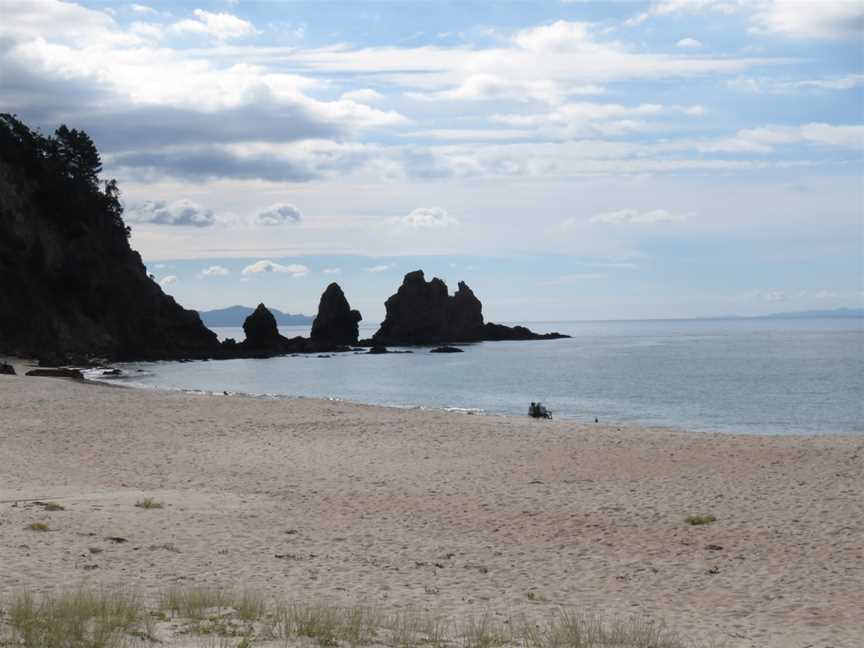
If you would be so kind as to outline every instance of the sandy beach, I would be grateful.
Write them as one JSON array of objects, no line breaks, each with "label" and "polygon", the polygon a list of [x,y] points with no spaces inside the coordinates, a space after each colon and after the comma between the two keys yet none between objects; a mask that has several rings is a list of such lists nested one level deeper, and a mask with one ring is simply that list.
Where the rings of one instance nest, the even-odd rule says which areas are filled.
[{"label": "sandy beach", "polygon": [[[769,437],[705,434],[686,431],[395,409],[316,400],[210,396],[126,389],[19,375],[0,379],[0,597],[25,589],[45,592],[81,586],[132,587],[152,597],[169,586],[248,588],[285,599],[423,610],[455,616],[487,612],[504,617],[516,613],[542,618],[563,607],[663,620],[693,642],[716,638],[735,648],[854,648],[864,642],[864,437]],[[685,517],[711,514],[718,519],[710,525],[690,526]],[[134,504],[147,496],[165,505],[148,511]],[[60,502],[66,510],[50,512],[33,500]],[[39,534],[25,527],[41,520],[51,531]]]}]

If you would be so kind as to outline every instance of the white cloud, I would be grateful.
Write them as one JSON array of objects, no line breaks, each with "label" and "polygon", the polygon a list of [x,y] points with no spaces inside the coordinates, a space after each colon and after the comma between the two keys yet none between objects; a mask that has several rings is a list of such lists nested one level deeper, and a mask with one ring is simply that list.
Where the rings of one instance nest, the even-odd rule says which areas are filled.
[{"label": "white cloud", "polygon": [[139,4],[132,4],[130,7],[132,11],[142,14],[157,14],[158,12],[150,6]]},{"label": "white cloud", "polygon": [[782,290],[770,290],[768,291],[763,291],[757,292],[757,297],[765,301],[772,302],[778,302],[787,301],[789,298],[786,292]]},{"label": "white cloud", "polygon": [[136,36],[122,32],[112,17],[105,11],[90,9],[71,3],[61,2],[57,0],[3,0],[0,24],[0,39],[8,38],[14,42],[35,42],[45,46],[50,43],[76,44],[85,41],[92,47],[102,47],[116,45],[124,46],[137,44],[139,40]]},{"label": "white cloud", "polygon": [[254,219],[256,224],[271,226],[299,223],[302,219],[302,215],[299,209],[293,205],[285,203],[278,203],[258,211],[255,215]]},{"label": "white cloud", "polygon": [[246,275],[264,273],[284,273],[288,274],[293,278],[301,278],[309,274],[310,270],[307,266],[299,264],[282,265],[269,260],[260,260],[244,268],[241,274]]},{"label": "white cloud", "polygon": [[795,126],[782,126],[774,125],[738,131],[733,137],[707,141],[694,144],[698,151],[712,153],[769,153],[774,151],[776,146],[803,143],[857,150],[864,148],[864,126],[852,125],[834,125],[822,123],[811,123]]},{"label": "white cloud", "polygon": [[322,270],[323,274],[332,275],[338,275],[342,273],[341,268],[326,268]]},{"label": "white cloud", "polygon": [[735,13],[739,8],[732,2],[725,0],[659,0],[651,5],[647,11],[636,15],[624,22],[625,26],[633,27],[641,24],[652,18],[680,13],[696,13],[708,9],[718,13],[727,14]]},{"label": "white cloud", "polygon": [[823,290],[815,291],[814,296],[817,299],[831,299],[839,297],[838,293],[828,290]]},{"label": "white cloud", "polygon": [[582,137],[594,134],[614,136],[645,129],[645,123],[635,117],[658,115],[663,111],[663,106],[658,104],[641,104],[634,106],[582,102],[564,104],[549,112],[542,113],[494,114],[489,117],[491,121],[524,128],[529,127],[537,128],[544,135],[564,138],[573,137]]},{"label": "white cloud", "polygon": [[165,277],[159,281],[159,285],[164,288],[177,282],[179,277],[172,275],[170,275]]},{"label": "white cloud", "polygon": [[425,229],[432,228],[445,228],[459,226],[459,221],[445,210],[439,207],[421,207],[413,210],[405,216],[393,219],[395,224],[411,228]]},{"label": "white cloud", "polygon": [[569,51],[580,48],[590,42],[589,31],[589,24],[584,22],[574,22],[559,20],[552,24],[520,30],[514,38],[515,43],[522,48],[533,51]]},{"label": "white cloud", "polygon": [[697,49],[702,47],[702,43],[698,40],[693,38],[688,37],[680,40],[676,42],[676,47],[686,49]]},{"label": "white cloud", "polygon": [[186,199],[169,202],[163,200],[149,201],[139,204],[133,205],[125,211],[125,220],[135,223],[150,223],[164,225],[207,227],[214,225],[216,221],[213,210],[202,206]]},{"label": "white cloud", "polygon": [[405,94],[411,98],[426,101],[495,101],[503,99],[509,99],[523,102],[528,101],[538,101],[554,105],[563,102],[566,97],[574,95],[598,95],[604,92],[603,86],[595,84],[571,84],[545,79],[535,79],[521,80],[504,77],[497,74],[482,73],[469,75],[458,86],[445,90],[427,93],[411,92]]},{"label": "white cloud", "polygon": [[197,20],[187,19],[175,23],[171,28],[174,32],[183,33],[189,33],[206,35],[220,41],[224,41],[253,35],[257,32],[251,23],[228,13],[214,13],[199,9],[195,9],[193,13]]},{"label": "white cloud", "polygon": [[864,74],[849,74],[849,75],[809,79],[789,80],[760,77],[756,78],[740,77],[730,80],[727,84],[730,88],[757,93],[779,94],[792,93],[802,90],[833,91],[840,91],[852,89],[864,84]]},{"label": "white cloud", "polygon": [[370,273],[378,273],[386,271],[392,267],[389,265],[375,265],[377,266],[366,267],[366,271]]},{"label": "white cloud", "polygon": [[547,286],[561,286],[581,284],[586,281],[592,281],[606,278],[606,275],[599,273],[574,273],[572,274],[565,275],[546,281],[542,282],[538,285]]},{"label": "white cloud", "polygon": [[857,0],[823,0],[817,1],[787,0],[764,0],[758,4],[758,9],[751,19],[753,31],[757,33],[779,34],[795,38],[823,38],[827,39],[850,38],[860,38],[864,29],[864,3]]},{"label": "white cloud", "polygon": [[345,100],[363,103],[374,103],[382,101],[384,99],[384,95],[372,89],[359,89],[357,90],[349,91],[342,93],[340,99]]},{"label": "white cloud", "polygon": [[590,223],[623,224],[653,224],[683,222],[687,219],[687,215],[683,214],[674,214],[662,209],[658,209],[647,211],[639,211],[631,209],[618,210],[618,211],[596,214],[590,218]]},{"label": "white cloud", "polygon": [[201,276],[225,276],[231,273],[227,268],[219,265],[213,265],[208,267],[201,271]]}]

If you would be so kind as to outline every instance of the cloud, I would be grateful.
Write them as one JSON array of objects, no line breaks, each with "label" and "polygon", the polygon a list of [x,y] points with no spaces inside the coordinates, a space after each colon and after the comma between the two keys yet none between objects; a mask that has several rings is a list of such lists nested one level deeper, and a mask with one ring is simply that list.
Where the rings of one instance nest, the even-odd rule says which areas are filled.
[{"label": "cloud", "polygon": [[370,273],[378,273],[386,271],[392,268],[390,265],[378,265],[374,266],[365,268],[366,271]]},{"label": "cloud", "polygon": [[159,14],[156,10],[149,6],[140,4],[131,4],[130,7],[132,11],[137,13],[144,14]]},{"label": "cloud", "polygon": [[733,89],[757,93],[780,94],[793,93],[801,90],[838,91],[849,90],[864,85],[864,74],[847,74],[849,75],[818,78],[812,79],[788,80],[761,77],[757,78],[740,77],[727,82],[728,86]]},{"label": "cloud", "polygon": [[636,15],[625,21],[624,25],[630,27],[638,26],[652,18],[680,13],[696,13],[708,9],[718,13],[728,14],[735,13],[738,9],[734,2],[726,0],[660,0],[652,4],[647,11]]},{"label": "cloud", "polygon": [[775,34],[804,39],[815,38],[829,39],[860,38],[864,29],[864,4],[856,0],[824,0],[817,2],[806,2],[799,0],[768,0],[759,3],[757,11],[751,18],[752,32],[763,34]]},{"label": "cloud", "polygon": [[425,229],[444,228],[454,227],[459,225],[459,221],[442,208],[438,207],[421,207],[413,210],[405,216],[396,218],[392,222],[399,225],[411,228]]},{"label": "cloud", "polygon": [[662,105],[645,103],[634,106],[625,106],[620,104],[580,102],[561,105],[553,111],[542,113],[494,114],[489,117],[492,122],[523,128],[537,128],[541,134],[562,138],[582,137],[589,135],[602,135],[613,136],[645,129],[645,125],[638,117],[658,115],[665,109]]},{"label": "cloud", "polygon": [[207,35],[217,40],[222,41],[241,38],[253,35],[257,32],[251,23],[228,13],[214,13],[199,9],[194,9],[193,14],[197,20],[189,19],[183,20],[172,25],[171,29],[178,33],[187,33]]},{"label": "cloud", "polygon": [[326,268],[322,270],[323,275],[324,274],[331,275],[338,275],[342,273],[341,268]]},{"label": "cloud", "polygon": [[164,225],[205,227],[213,226],[216,222],[213,210],[201,206],[187,199],[181,199],[169,203],[163,200],[147,201],[127,208],[125,212],[125,220],[135,223],[150,223]]},{"label": "cloud", "polygon": [[302,219],[302,215],[299,209],[291,204],[283,203],[277,203],[257,212],[254,218],[255,223],[261,225],[272,226],[283,225],[293,223],[299,223]]},{"label": "cloud", "polygon": [[769,291],[763,291],[757,292],[757,297],[762,300],[770,302],[776,302],[787,301],[789,298],[786,292],[782,290],[771,290]]},{"label": "cloud", "polygon": [[702,43],[698,40],[693,38],[688,37],[680,40],[676,42],[676,47],[686,49],[697,49],[702,47]]},{"label": "cloud", "polygon": [[674,214],[662,209],[657,209],[649,211],[640,211],[629,209],[618,210],[618,211],[596,214],[590,218],[590,223],[623,224],[653,224],[683,222],[687,219],[687,215],[681,214]]},{"label": "cloud", "polygon": [[707,141],[694,144],[698,151],[711,153],[769,153],[774,151],[777,146],[802,143],[858,150],[864,147],[864,126],[854,125],[834,125],[823,123],[810,123],[797,126],[785,126],[773,125],[757,128],[740,130],[733,137]]},{"label": "cloud", "polygon": [[172,275],[170,275],[165,277],[159,281],[159,285],[164,288],[177,282],[179,277]]},{"label": "cloud", "polygon": [[299,264],[282,265],[269,260],[261,260],[247,266],[242,270],[241,274],[246,275],[264,273],[284,273],[288,274],[293,278],[301,278],[309,274],[310,270],[307,266]]},{"label": "cloud", "polygon": [[214,265],[208,267],[201,271],[201,276],[225,276],[231,273],[227,268],[219,265]]},{"label": "cloud", "polygon": [[574,273],[572,274],[565,275],[546,281],[540,282],[539,285],[546,286],[562,286],[579,284],[584,282],[602,279],[606,278],[606,275],[599,273]]},{"label": "cloud", "polygon": [[344,92],[339,99],[364,103],[375,103],[384,100],[384,95],[372,89],[360,89],[356,90]]},{"label": "cloud", "polygon": [[494,74],[473,74],[462,81],[458,86],[445,90],[427,93],[411,92],[405,93],[409,98],[426,101],[495,101],[503,99],[510,99],[522,102],[529,101],[537,101],[555,105],[562,102],[566,97],[574,95],[598,95],[604,92],[603,86],[595,84],[568,84],[545,79],[533,80],[514,80]]}]

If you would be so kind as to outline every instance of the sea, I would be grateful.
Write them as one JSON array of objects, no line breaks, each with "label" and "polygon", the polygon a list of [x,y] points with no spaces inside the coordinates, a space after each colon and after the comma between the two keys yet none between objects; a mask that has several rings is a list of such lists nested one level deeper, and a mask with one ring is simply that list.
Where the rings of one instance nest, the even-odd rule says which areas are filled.
[{"label": "sea", "polygon": [[[410,408],[436,408],[476,415],[526,416],[530,402],[540,401],[558,418],[611,424],[679,427],[697,431],[754,434],[843,434],[864,436],[864,318],[839,319],[753,319],[537,322],[525,323],[538,332],[557,331],[571,335],[571,339],[465,344],[463,353],[433,354],[426,348],[414,348],[412,353],[379,355],[347,353],[240,360],[121,364],[119,377],[90,376],[134,387],[214,393],[239,393],[269,397],[311,397]],[[244,338],[240,327],[213,329],[222,337]],[[280,327],[283,336],[308,335],[308,327]],[[377,325],[361,325],[361,337],[371,336]]]}]

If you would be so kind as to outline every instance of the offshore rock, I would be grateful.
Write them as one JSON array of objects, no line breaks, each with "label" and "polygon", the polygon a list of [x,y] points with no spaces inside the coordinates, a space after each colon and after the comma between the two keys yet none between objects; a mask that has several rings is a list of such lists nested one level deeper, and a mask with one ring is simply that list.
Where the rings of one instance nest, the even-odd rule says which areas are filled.
[{"label": "offshore rock", "polygon": [[34,369],[29,371],[24,375],[32,377],[47,377],[70,378],[78,380],[83,380],[83,375],[80,370],[67,368],[49,368],[44,369]]},{"label": "offshore rock", "polygon": [[524,327],[512,327],[484,322],[481,302],[464,282],[459,282],[457,292],[450,297],[446,284],[436,277],[427,282],[421,269],[405,275],[402,285],[385,303],[386,317],[380,328],[367,343],[378,345],[402,346],[407,345],[438,345],[451,342],[466,342],[504,340],[531,340],[569,337],[558,333],[537,334]]},{"label": "offshore rock", "polygon": [[0,375],[16,375],[16,371],[12,365],[5,363],[0,363]]},{"label": "offshore rock", "polygon": [[334,282],[327,287],[320,299],[317,315],[313,323],[311,331],[311,340],[315,343],[323,345],[351,345],[357,343],[359,335],[358,323],[363,319],[358,310],[352,310],[340,286]]},{"label": "offshore rock", "polygon": [[249,350],[280,350],[288,340],[279,334],[275,318],[262,302],[260,303],[252,314],[247,317],[243,325],[243,329],[246,336],[243,346]]}]

